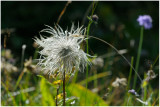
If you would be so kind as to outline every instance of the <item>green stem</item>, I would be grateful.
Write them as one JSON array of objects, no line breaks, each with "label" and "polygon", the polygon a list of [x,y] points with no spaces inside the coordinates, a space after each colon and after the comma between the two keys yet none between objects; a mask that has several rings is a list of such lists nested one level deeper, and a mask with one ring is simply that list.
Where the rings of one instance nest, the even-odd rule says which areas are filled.
[{"label": "green stem", "polygon": [[37,49],[35,50],[33,59],[37,59],[39,48],[35,48]]},{"label": "green stem", "polygon": [[[89,34],[91,24],[93,23],[90,21],[87,28],[87,39]],[[88,43],[88,39],[86,40],[87,46],[87,54],[89,54],[89,48]],[[88,70],[88,65],[87,63],[86,70],[86,78],[88,78],[88,72],[89,68]],[[86,89],[88,86],[88,79],[86,82]]]},{"label": "green stem", "polygon": [[[128,80],[127,91],[129,89],[130,85],[131,78],[132,74],[132,67],[130,67],[129,79]],[[134,57],[132,55],[131,60],[131,65],[133,66]]]},{"label": "green stem", "polygon": [[76,83],[77,78],[78,74],[78,71],[76,71],[72,80],[72,83]]},{"label": "green stem", "polygon": [[[147,99],[147,92],[148,82],[147,82],[144,80],[142,84],[143,84],[147,84],[144,86],[142,85],[142,89],[141,87],[142,93],[142,95],[143,99],[142,97],[143,101],[146,101]],[[146,76],[148,75],[144,74],[144,79],[148,77]],[[146,82],[147,83],[145,83],[145,82]],[[144,104],[143,105],[144,107]]]},{"label": "green stem", "polygon": [[98,80],[97,75],[97,69],[95,69],[94,72],[94,74],[96,77],[94,81],[94,88],[96,88],[98,83],[97,78]]},{"label": "green stem", "polygon": [[146,101],[147,97],[147,84],[144,88],[144,96],[143,100]]},{"label": "green stem", "polygon": [[153,64],[151,69],[152,69],[158,60],[159,59],[159,55],[158,55],[155,60]]},{"label": "green stem", "polygon": [[[88,72],[89,68],[88,67],[88,63],[86,66],[86,81],[87,79],[86,84],[86,90],[88,87]],[[92,23],[90,20],[87,28],[87,39],[89,35],[89,33],[90,27]],[[89,54],[89,49],[88,42],[88,38],[86,41],[87,47],[87,54]],[[87,90],[86,93],[85,98],[88,96],[86,96],[87,94]],[[85,101],[86,101],[87,100],[85,100]],[[86,105],[86,102],[85,103]]]},{"label": "green stem", "polygon": [[130,106],[128,104],[130,104],[129,101],[130,103],[130,98],[132,97],[129,97],[127,103],[127,106]]},{"label": "green stem", "polygon": [[16,84],[14,90],[16,90],[19,85],[20,82],[24,74],[24,71],[22,71],[19,76],[17,82],[16,80]]},{"label": "green stem", "polygon": [[17,104],[14,97],[12,95],[9,90],[3,82],[1,80],[1,83],[2,85],[10,96],[13,102],[13,105],[16,106],[17,106]]},{"label": "green stem", "polygon": [[[95,10],[98,3],[99,2],[96,2],[94,1],[92,10],[91,17],[93,16]],[[88,38],[90,29],[90,27],[93,22],[92,20],[89,20],[89,23],[87,27],[87,38]],[[86,78],[88,78],[88,63],[86,66]],[[88,43],[88,39],[86,41],[87,47],[87,54],[89,54],[89,48]],[[88,79],[86,82],[86,89],[88,86]]]},{"label": "green stem", "polygon": [[[86,90],[88,87],[88,72],[89,68],[88,67],[88,63],[86,66],[86,80],[87,78],[86,85]],[[90,29],[90,27],[93,22],[92,20],[89,20],[89,23],[87,27],[87,38],[88,38]],[[93,16],[95,9],[97,5],[97,2],[94,1],[92,10],[91,17]],[[87,47],[87,54],[89,54],[89,48],[88,43],[88,39],[86,41]],[[87,95],[87,90],[86,93]],[[86,95],[85,98],[87,97]],[[86,100],[85,99],[85,101],[86,101]],[[85,103],[86,105],[86,102]]]},{"label": "green stem", "polygon": [[[132,73],[132,67],[130,67],[130,71],[128,79],[127,90],[127,92],[130,88],[130,84]],[[130,99],[130,94],[128,93],[125,94],[125,99],[124,106],[127,105],[128,100],[128,96]],[[132,55],[131,60],[131,66],[133,66],[134,58]]]},{"label": "green stem", "polygon": [[[144,27],[142,25],[140,33],[140,38],[138,50],[137,57],[135,70],[138,72],[139,64],[140,60],[140,56],[142,48],[143,38],[143,33]],[[135,89],[137,79],[137,75],[135,73],[134,80],[133,89]]]}]

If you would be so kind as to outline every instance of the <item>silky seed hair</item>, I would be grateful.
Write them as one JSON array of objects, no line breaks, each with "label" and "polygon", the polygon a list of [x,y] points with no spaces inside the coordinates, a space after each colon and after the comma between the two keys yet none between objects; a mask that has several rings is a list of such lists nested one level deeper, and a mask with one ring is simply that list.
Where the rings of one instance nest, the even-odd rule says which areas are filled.
[{"label": "silky seed hair", "polygon": [[[75,71],[78,70],[82,72],[84,72],[84,70],[87,64],[91,65],[90,64],[90,62],[88,58],[89,55],[84,52],[80,47],[80,45],[82,42],[82,41],[86,39],[84,35],[85,31],[85,27],[84,29],[82,25],[80,28],[78,24],[78,26],[75,30],[75,27],[73,23],[69,32],[68,30],[63,31],[61,27],[59,25],[55,26],[55,29],[47,25],[45,25],[47,28],[40,31],[40,39],[36,37],[35,40],[35,41],[39,46],[39,47],[43,49],[40,52],[39,50],[40,58],[36,60],[38,60],[38,64],[37,65],[41,67],[44,72],[44,73],[48,73],[50,75],[58,74],[62,76],[62,75],[64,71],[68,74],[74,74]],[[41,35],[41,32],[45,32],[51,34],[51,36],[49,37],[45,37]]]}]

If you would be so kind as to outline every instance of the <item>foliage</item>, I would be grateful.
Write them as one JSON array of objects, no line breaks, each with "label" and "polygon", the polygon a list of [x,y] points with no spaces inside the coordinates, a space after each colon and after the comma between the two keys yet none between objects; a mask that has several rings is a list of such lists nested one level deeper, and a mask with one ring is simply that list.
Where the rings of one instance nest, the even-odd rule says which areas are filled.
[{"label": "foliage", "polygon": [[[66,75],[66,105],[69,106],[142,106],[146,105],[151,106],[159,106],[159,61],[158,63],[159,55],[158,48],[159,38],[158,34],[159,28],[158,24],[159,20],[158,11],[159,5],[158,1],[140,1],[142,2],[134,1],[130,2],[114,1],[99,1],[93,9],[94,2],[89,1],[85,2],[80,1],[78,2],[74,1],[69,3],[56,1],[50,2],[26,2],[2,1],[2,21],[1,38],[2,42],[1,57],[1,106],[56,106],[56,99],[59,106],[63,105],[63,97],[62,80],[56,75],[50,75],[44,74],[38,66],[36,66],[37,62],[36,60],[39,56],[38,51],[40,50],[37,45],[34,43],[32,38],[36,35],[40,35],[37,32],[44,28],[43,24],[51,25],[54,29],[54,25],[59,19],[59,23],[64,29],[73,22],[83,25],[88,28],[87,33],[89,39],[82,44],[82,48],[87,47],[88,53],[97,57],[89,58],[93,65],[89,67],[87,74],[77,71],[73,76]],[[143,45],[141,49],[141,54],[139,51],[138,66],[136,60],[137,58],[137,51],[139,39],[140,28],[136,20],[140,14],[149,14],[153,19],[153,28],[149,30],[145,30],[143,33]],[[109,46],[95,39],[90,38],[90,36],[94,36],[100,38],[114,46],[118,50],[118,54]],[[131,66],[135,67],[137,64],[138,73],[142,79],[142,83],[137,77],[137,81],[135,84],[135,88],[132,87],[135,80],[134,75],[136,74]],[[98,17],[95,22],[92,18],[92,14],[96,14]],[[131,63],[130,65],[120,56],[123,55]],[[133,88],[137,94],[137,96],[129,92]],[[102,60],[96,60],[102,62],[93,63],[96,58],[100,58]],[[24,49],[21,48],[24,43],[27,47]],[[61,14],[60,19],[57,17]],[[122,84],[121,80],[125,80]],[[25,61],[22,60],[24,56]],[[112,85],[113,83],[119,85]],[[87,83],[87,89],[85,86]]]}]

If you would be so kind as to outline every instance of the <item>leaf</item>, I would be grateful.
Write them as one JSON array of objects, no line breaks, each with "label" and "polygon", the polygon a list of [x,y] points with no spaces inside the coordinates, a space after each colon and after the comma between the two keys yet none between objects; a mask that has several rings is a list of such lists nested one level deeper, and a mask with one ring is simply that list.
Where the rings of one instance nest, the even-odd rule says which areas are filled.
[{"label": "leaf", "polygon": [[42,104],[46,106],[54,106],[55,104],[55,100],[54,102],[53,97],[49,89],[49,88],[46,83],[47,83],[45,79],[46,78],[41,78],[40,87],[41,92],[42,96]]},{"label": "leaf", "polygon": [[108,104],[100,97],[96,94],[92,92],[84,87],[78,84],[70,84],[67,88],[67,93],[68,93],[79,98],[80,104],[79,106],[99,106],[97,105],[103,106],[107,106]]},{"label": "leaf", "polygon": [[17,104],[14,97],[12,96],[8,88],[9,87],[5,87],[7,86],[1,81],[1,83],[2,85],[10,96],[13,102],[13,105],[16,106],[17,106]]},{"label": "leaf", "polygon": [[83,84],[82,85],[86,83],[87,79],[88,79],[88,82],[91,82],[93,80],[107,76],[111,75],[111,72],[103,72],[89,77],[86,79],[81,81],[80,83],[79,81],[79,84]]},{"label": "leaf", "polygon": [[147,81],[143,81],[142,86],[143,88],[147,86],[148,84],[148,82]]},{"label": "leaf", "polygon": [[43,76],[41,75],[37,75],[38,77],[43,78],[46,82],[48,84],[54,87],[55,89],[56,87],[57,86],[53,84],[49,81]]}]

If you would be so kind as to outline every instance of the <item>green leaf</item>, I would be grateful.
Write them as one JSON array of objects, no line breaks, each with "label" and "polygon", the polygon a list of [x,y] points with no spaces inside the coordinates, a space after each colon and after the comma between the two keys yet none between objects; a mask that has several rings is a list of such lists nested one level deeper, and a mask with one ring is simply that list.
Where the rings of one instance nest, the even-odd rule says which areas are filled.
[{"label": "green leaf", "polygon": [[43,76],[41,75],[36,75],[39,77],[45,80],[47,84],[48,84],[54,87],[55,89],[56,87],[57,86],[53,84],[49,81]]},{"label": "green leaf", "polygon": [[68,93],[79,98],[80,104],[79,106],[107,106],[108,104],[100,97],[96,94],[92,92],[84,87],[78,84],[70,84],[67,88],[67,93]]},{"label": "green leaf", "polygon": [[12,96],[8,88],[9,87],[5,87],[7,86],[1,81],[1,83],[2,85],[10,96],[12,100],[14,106],[17,106],[17,104],[14,97]]},{"label": "green leaf", "polygon": [[[111,75],[111,72],[103,72],[89,77],[88,78],[88,82],[90,82],[96,79],[100,78]],[[83,81],[79,82],[79,84],[83,84],[82,85],[86,83],[87,79],[84,79],[86,80],[81,80]]]},{"label": "green leaf", "polygon": [[45,78],[41,78],[40,87],[41,92],[42,96],[42,104],[46,106],[54,106],[55,104],[55,100],[54,102],[53,97],[49,89],[49,88],[46,83],[47,83]]}]

